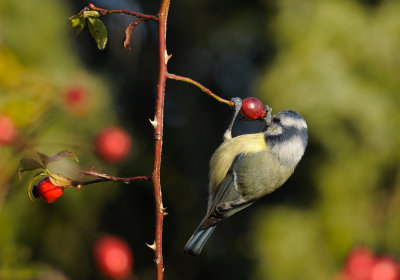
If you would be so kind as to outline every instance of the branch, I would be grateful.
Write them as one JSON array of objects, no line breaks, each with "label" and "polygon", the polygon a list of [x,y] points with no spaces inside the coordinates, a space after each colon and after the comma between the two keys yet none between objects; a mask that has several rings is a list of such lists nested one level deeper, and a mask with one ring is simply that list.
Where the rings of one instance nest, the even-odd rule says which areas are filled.
[{"label": "branch", "polygon": [[155,115],[154,120],[151,122],[154,128],[154,136],[155,140],[154,147],[154,161],[152,177],[154,188],[156,214],[155,221],[156,226],[155,231],[155,241],[151,248],[155,251],[155,259],[157,274],[157,280],[162,280],[164,270],[163,263],[162,242],[163,220],[166,213],[163,205],[162,198],[160,175],[163,135],[164,100],[165,94],[165,87],[167,76],[167,63],[169,57],[167,53],[166,46],[167,19],[170,5],[170,0],[162,0],[158,15],[158,26],[159,48],[159,72],[158,85]]},{"label": "branch", "polygon": [[176,75],[175,74],[167,73],[167,78],[180,81],[186,82],[196,86],[202,90],[204,92],[218,101],[222,103],[224,103],[230,106],[234,106],[236,104],[232,101],[230,101],[222,98],[213,93],[212,91],[204,86],[198,82],[190,78]]},{"label": "branch", "polygon": [[87,176],[92,176],[98,178],[93,180],[84,182],[73,182],[78,184],[76,185],[86,185],[95,183],[100,182],[110,181],[117,182],[132,183],[130,182],[142,180],[148,181],[152,178],[149,176],[145,176],[125,177],[117,177],[102,173],[97,172],[92,168],[88,171],[80,170],[80,173]]},{"label": "branch", "polygon": [[103,16],[104,15],[111,13],[116,13],[125,14],[137,17],[139,19],[148,20],[152,20],[157,21],[158,19],[158,17],[157,16],[145,14],[134,12],[124,9],[119,10],[107,9],[100,8],[95,6],[94,4],[90,3],[85,9],[89,8],[89,9],[100,12]]}]

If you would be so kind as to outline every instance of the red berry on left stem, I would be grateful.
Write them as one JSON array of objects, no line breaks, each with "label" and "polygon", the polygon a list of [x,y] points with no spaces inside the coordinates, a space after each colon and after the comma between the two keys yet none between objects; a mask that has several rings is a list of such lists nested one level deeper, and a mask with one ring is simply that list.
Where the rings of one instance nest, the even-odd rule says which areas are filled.
[{"label": "red berry on left stem", "polygon": [[37,198],[39,197],[43,199],[44,201],[48,203],[52,203],[54,202],[63,194],[64,190],[62,187],[58,186],[55,185],[51,182],[49,177],[46,177],[39,181],[39,183],[35,186],[33,187],[32,191],[33,195]]}]

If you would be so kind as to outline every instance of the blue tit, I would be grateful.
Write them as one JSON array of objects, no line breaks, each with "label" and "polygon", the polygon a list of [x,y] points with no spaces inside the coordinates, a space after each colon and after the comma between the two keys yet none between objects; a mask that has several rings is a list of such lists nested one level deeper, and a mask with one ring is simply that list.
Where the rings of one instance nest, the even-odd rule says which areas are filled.
[{"label": "blue tit", "polygon": [[258,133],[241,135],[233,138],[229,136],[232,124],[237,115],[236,111],[232,122],[224,136],[225,140],[217,149],[210,160],[209,181],[209,193],[207,213],[202,221],[187,243],[184,249],[185,253],[195,256],[199,255],[218,223],[239,211],[249,206],[262,197],[272,192],[284,184],[291,175],[305,152],[308,140],[307,125],[302,116],[296,112],[291,110],[282,111],[272,117],[269,109],[269,115],[266,119],[266,125],[263,132]]}]

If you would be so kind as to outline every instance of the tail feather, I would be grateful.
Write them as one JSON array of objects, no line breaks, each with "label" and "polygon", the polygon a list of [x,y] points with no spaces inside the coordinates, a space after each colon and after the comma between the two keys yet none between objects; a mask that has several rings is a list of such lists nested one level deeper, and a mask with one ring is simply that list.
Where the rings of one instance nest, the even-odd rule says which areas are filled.
[{"label": "tail feather", "polygon": [[187,243],[184,248],[184,252],[191,255],[196,256],[198,256],[201,252],[204,246],[208,240],[215,228],[215,225],[204,229],[200,227],[195,231]]}]

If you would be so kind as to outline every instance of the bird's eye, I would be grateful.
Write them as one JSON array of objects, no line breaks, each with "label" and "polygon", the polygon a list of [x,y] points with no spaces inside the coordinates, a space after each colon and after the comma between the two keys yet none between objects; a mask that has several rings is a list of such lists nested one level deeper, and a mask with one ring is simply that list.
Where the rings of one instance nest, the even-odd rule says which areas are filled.
[{"label": "bird's eye", "polygon": [[278,117],[274,117],[276,118],[273,118],[273,122],[277,124],[280,124],[280,119]]}]

